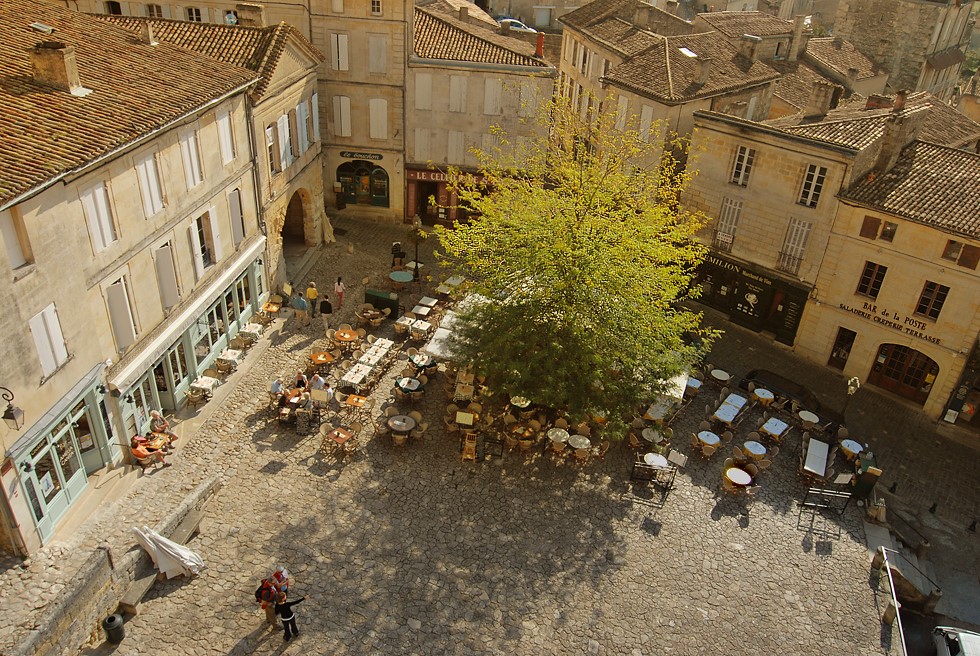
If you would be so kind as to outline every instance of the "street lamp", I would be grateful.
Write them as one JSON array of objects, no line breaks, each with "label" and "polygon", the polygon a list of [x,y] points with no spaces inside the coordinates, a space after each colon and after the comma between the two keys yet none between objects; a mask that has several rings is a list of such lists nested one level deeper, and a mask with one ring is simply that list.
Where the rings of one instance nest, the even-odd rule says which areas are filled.
[{"label": "street lamp", "polygon": [[842,418],[846,420],[845,414],[850,400],[860,387],[860,379],[856,376],[852,376],[847,383],[847,394],[841,414]]},{"label": "street lamp", "polygon": [[4,387],[0,387],[0,398],[8,402],[7,407],[3,415],[3,419],[7,424],[11,428],[18,431],[23,427],[24,421],[24,413],[22,409],[13,405],[12,402],[14,398],[12,391]]},{"label": "street lamp", "polygon": [[412,221],[413,231],[413,238],[415,249],[414,258],[413,281],[417,283],[420,279],[420,265],[418,252],[419,246],[419,242],[421,238],[421,229],[422,223],[418,214],[415,214]]}]

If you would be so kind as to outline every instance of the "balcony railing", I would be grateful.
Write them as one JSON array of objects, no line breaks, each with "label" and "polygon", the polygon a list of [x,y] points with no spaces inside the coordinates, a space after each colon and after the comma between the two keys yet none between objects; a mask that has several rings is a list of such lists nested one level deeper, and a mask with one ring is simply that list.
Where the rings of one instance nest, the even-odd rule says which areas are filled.
[{"label": "balcony railing", "polygon": [[723,252],[731,252],[734,239],[734,235],[732,234],[719,231],[715,231],[713,236],[712,245],[715,250]]},{"label": "balcony railing", "polygon": [[803,258],[802,256],[795,255],[784,252],[780,252],[777,264],[778,269],[795,275],[798,274]]}]

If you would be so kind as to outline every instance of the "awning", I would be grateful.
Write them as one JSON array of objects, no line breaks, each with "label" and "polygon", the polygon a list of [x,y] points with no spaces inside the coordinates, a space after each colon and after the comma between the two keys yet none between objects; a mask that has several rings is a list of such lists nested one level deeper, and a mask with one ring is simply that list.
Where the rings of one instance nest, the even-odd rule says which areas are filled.
[{"label": "awning", "polygon": [[105,366],[104,362],[100,362],[88,372],[67,392],[15,441],[6,452],[6,457],[15,458],[33,445],[42,434],[47,432],[57,420],[75,404],[83,394],[98,381]]},{"label": "awning", "polygon": [[260,235],[251,245],[246,248],[227,264],[223,273],[209,283],[203,291],[196,295],[196,299],[176,316],[165,318],[165,328],[158,334],[152,337],[139,353],[131,360],[122,364],[120,369],[109,374],[109,386],[124,392],[129,389],[151,364],[161,357],[171,346],[205,310],[245,269],[247,265],[261,254],[266,242],[266,236]]}]

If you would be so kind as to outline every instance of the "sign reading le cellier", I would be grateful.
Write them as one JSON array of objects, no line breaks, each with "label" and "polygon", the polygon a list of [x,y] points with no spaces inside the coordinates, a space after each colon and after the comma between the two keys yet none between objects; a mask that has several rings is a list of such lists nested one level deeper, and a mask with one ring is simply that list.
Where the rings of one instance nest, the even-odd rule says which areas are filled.
[{"label": "sign reading le cellier", "polygon": [[840,309],[917,338],[939,345],[941,342],[940,338],[923,333],[928,328],[929,324],[911,317],[902,317],[898,312],[891,312],[872,303],[864,302],[861,309],[851,307],[843,303],[839,304]]},{"label": "sign reading le cellier", "polygon": [[353,151],[341,151],[340,156],[344,158],[374,161],[379,161],[383,159],[383,155],[378,153],[372,153]]}]

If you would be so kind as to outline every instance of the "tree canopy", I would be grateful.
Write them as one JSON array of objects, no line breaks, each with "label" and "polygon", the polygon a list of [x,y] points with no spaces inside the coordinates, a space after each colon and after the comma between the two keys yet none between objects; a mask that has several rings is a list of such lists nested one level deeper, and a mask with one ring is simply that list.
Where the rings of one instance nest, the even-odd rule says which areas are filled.
[{"label": "tree canopy", "polygon": [[714,333],[700,328],[701,316],[677,304],[697,290],[690,285],[695,267],[702,261],[706,249],[691,238],[703,225],[703,216],[680,211],[677,198],[688,178],[673,153],[684,145],[676,141],[667,145],[655,125],[645,134],[614,114],[597,114],[585,120],[560,100],[548,107],[548,127],[539,138],[513,138],[497,131],[495,147],[476,153],[481,163],[479,177],[453,170],[450,176],[461,206],[473,214],[470,222],[437,231],[443,264],[470,280],[471,300],[458,310],[450,346],[459,361],[474,364],[495,391],[526,397],[543,405],[566,410],[574,417],[598,413],[616,421],[652,398],[664,382],[697,360]]}]

